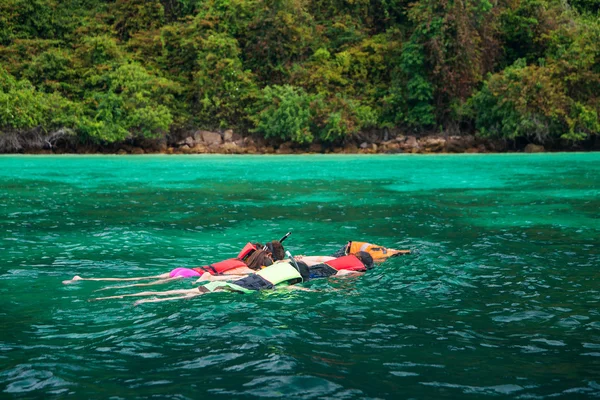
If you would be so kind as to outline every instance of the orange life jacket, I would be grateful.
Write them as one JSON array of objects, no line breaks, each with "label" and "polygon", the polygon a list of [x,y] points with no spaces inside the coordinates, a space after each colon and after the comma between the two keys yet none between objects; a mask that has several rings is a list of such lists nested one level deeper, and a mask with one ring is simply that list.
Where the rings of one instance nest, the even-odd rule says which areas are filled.
[{"label": "orange life jacket", "polygon": [[244,247],[240,252],[236,258],[240,260],[244,259],[257,250],[256,246],[251,243],[247,243]]},{"label": "orange life jacket", "polygon": [[400,250],[390,249],[380,246],[365,242],[359,242],[351,241],[348,245],[346,250],[346,254],[350,255],[354,255],[360,251],[366,252],[370,254],[375,262],[384,262],[387,258],[403,254],[409,254],[411,250]]},{"label": "orange life jacket", "polygon": [[192,269],[202,274],[202,273],[207,272],[213,275],[221,275],[228,271],[238,268],[243,267],[247,267],[247,264],[243,261],[257,249],[252,243],[247,243],[244,247],[240,252],[237,257],[225,260],[208,265],[195,268]]},{"label": "orange life jacket", "polygon": [[242,261],[236,258],[232,258],[215,263],[205,266],[194,268],[192,269],[201,274],[207,272],[213,275],[220,275],[230,270],[242,267],[247,267],[247,265]]}]

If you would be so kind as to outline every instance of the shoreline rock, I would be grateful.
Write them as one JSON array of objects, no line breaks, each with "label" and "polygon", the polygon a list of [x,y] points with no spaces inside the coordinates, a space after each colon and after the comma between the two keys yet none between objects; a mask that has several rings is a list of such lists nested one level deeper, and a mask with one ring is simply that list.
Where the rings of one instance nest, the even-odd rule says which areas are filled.
[{"label": "shoreline rock", "polygon": [[104,146],[84,144],[78,146],[68,143],[64,146],[55,146],[49,149],[43,148],[21,149],[20,153],[33,154],[105,154],[125,155],[160,154],[276,154],[280,155],[289,154],[445,154],[514,153],[566,152],[575,151],[597,151],[598,147],[594,140],[588,148],[580,144],[576,146],[561,143],[558,148],[547,148],[541,145],[530,143],[515,144],[500,140],[487,139],[468,134],[451,136],[435,134],[417,136],[397,134],[394,138],[387,134],[380,140],[371,137],[367,140],[350,139],[340,146],[334,146],[324,143],[314,143],[304,146],[291,142],[269,141],[260,137],[244,136],[229,129],[222,132],[199,130],[186,134],[180,134],[176,139],[169,141],[165,139],[151,140],[147,139],[133,140],[123,143],[115,143]]}]

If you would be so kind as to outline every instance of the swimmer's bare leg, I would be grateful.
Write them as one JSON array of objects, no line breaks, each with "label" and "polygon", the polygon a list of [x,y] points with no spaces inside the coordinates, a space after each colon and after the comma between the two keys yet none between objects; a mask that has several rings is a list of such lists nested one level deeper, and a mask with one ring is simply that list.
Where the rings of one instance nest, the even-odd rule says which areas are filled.
[{"label": "swimmer's bare leg", "polygon": [[166,301],[185,299],[196,297],[205,294],[204,292],[200,292],[196,291],[196,293],[187,295],[185,296],[180,296],[164,298],[152,299],[146,299],[138,300],[134,302],[134,306],[135,306],[146,303],[150,303]]},{"label": "swimmer's bare leg", "polygon": [[204,281],[232,281],[244,278],[248,276],[249,275],[212,275],[208,273],[204,273],[201,277],[196,280],[195,283],[203,282]]},{"label": "swimmer's bare leg", "polygon": [[111,289],[116,289],[134,287],[139,287],[155,285],[161,284],[169,282],[176,280],[182,279],[183,277],[178,276],[176,277],[158,280],[154,282],[146,283],[134,284],[119,286],[112,286],[106,287],[96,290],[97,291],[101,291]]},{"label": "swimmer's bare leg", "polygon": [[70,280],[61,281],[64,284],[69,284],[74,283],[78,281],[130,281],[150,279],[165,279],[170,277],[170,273],[166,273],[158,275],[140,277],[122,278],[83,278],[77,275]]},{"label": "swimmer's bare leg", "polygon": [[113,296],[106,297],[102,297],[90,299],[90,301],[106,300],[111,299],[119,299],[125,297],[151,296],[153,295],[160,296],[178,295],[176,294],[184,295],[196,293],[200,293],[198,288],[194,288],[192,289],[182,289],[166,291],[148,291],[130,294],[117,295]]}]

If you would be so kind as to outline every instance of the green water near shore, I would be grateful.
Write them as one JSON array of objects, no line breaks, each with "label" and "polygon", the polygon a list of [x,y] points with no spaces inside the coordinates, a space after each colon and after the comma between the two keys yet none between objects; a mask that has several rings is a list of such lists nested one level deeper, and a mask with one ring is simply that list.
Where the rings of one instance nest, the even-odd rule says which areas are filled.
[{"label": "green water near shore", "polygon": [[[100,156],[0,156],[0,398],[225,398],[286,397],[304,399],[418,398],[600,398],[600,275],[600,154],[418,156]],[[113,292],[94,292],[107,284],[100,282],[60,283],[76,274],[91,277],[155,275],[180,266],[190,267],[234,256],[247,240],[269,241],[291,231],[286,247],[296,254],[329,254],[349,240],[364,240],[390,247],[417,249],[419,254],[391,259],[360,278],[317,280],[304,284],[315,292],[274,292],[245,295],[216,293],[184,301],[133,306],[131,299],[89,302],[90,298]],[[192,280],[164,285],[163,289],[192,288]],[[136,289],[121,289],[114,293],[133,293]]]}]

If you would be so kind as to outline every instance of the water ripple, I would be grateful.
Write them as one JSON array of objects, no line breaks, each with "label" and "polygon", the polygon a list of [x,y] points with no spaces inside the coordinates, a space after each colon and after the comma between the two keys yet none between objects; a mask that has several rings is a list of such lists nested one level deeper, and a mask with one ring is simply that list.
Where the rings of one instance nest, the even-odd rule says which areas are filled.
[{"label": "water ripple", "polygon": [[[124,398],[287,397],[303,399],[494,398],[600,398],[600,317],[597,267],[600,263],[598,211],[598,154],[531,157],[520,155],[478,157],[180,157],[72,157],[58,158],[0,157],[0,223],[4,228],[0,241],[0,389],[3,395],[19,398]],[[133,306],[132,299],[88,303],[105,284],[97,281],[62,286],[61,281],[76,275],[101,277],[155,275],[179,266],[195,266],[234,256],[248,240],[269,241],[291,230],[286,246],[293,254],[330,254],[352,239],[417,250],[410,256],[393,258],[361,277],[306,282],[312,292],[237,294],[217,293],[182,301]],[[192,288],[191,281],[178,281],[155,289]],[[134,293],[134,287],[116,293]]]}]

